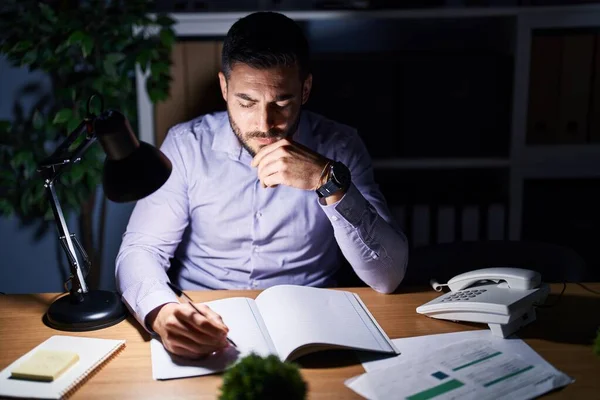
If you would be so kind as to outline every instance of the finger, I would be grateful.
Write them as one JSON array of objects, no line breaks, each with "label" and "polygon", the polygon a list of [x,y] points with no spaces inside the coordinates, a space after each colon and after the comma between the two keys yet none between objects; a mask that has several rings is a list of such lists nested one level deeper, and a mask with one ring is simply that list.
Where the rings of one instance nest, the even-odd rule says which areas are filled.
[{"label": "finger", "polygon": [[218,325],[219,325],[227,332],[229,332],[229,329],[225,324],[222,319],[220,315],[211,309],[208,305],[200,303],[201,304],[196,304],[196,306],[204,315],[206,317],[210,319]]},{"label": "finger", "polygon": [[205,354],[220,350],[228,346],[228,343],[225,341],[221,343],[215,344],[202,344],[198,343],[183,335],[171,334],[168,339],[171,347],[177,346],[185,349],[198,355]]},{"label": "finger", "polygon": [[185,356],[198,357],[204,356],[223,349],[227,345],[219,346],[203,345],[196,343],[185,336],[181,336],[173,334],[168,339],[167,347],[171,349],[171,351],[177,354]]},{"label": "finger", "polygon": [[218,346],[223,344],[227,341],[224,336],[210,336],[203,332],[199,332],[196,328],[190,326],[181,321],[175,316],[173,318],[167,321],[166,327],[167,329],[166,334],[167,340],[171,335],[184,336],[200,345]]},{"label": "finger", "polygon": [[265,178],[276,173],[285,171],[287,167],[285,161],[282,159],[277,159],[265,166],[259,171],[258,176],[259,180],[264,183]]},{"label": "finger", "polygon": [[216,324],[211,320],[207,318],[202,314],[195,310],[190,304],[186,304],[185,306],[178,309],[175,313],[178,319],[185,325],[196,331],[210,336],[216,338],[222,338],[227,332],[224,327]]},{"label": "finger", "polygon": [[291,143],[288,139],[281,139],[260,149],[255,156],[251,162],[251,166],[254,167],[258,166],[264,157],[268,154],[282,146],[287,145]]},{"label": "finger", "polygon": [[285,184],[284,179],[282,173],[278,171],[278,172],[275,173],[268,176],[264,178],[262,182],[263,182],[264,187],[275,187],[279,185],[280,184]]},{"label": "finger", "polygon": [[201,354],[199,355],[184,348],[177,346],[171,346],[168,350],[169,352],[173,354],[187,359],[198,360],[205,358],[212,353]]},{"label": "finger", "polygon": [[257,166],[257,173],[260,177],[262,171],[269,165],[270,165],[289,156],[288,151],[283,147],[279,147],[268,154],[263,158]]}]

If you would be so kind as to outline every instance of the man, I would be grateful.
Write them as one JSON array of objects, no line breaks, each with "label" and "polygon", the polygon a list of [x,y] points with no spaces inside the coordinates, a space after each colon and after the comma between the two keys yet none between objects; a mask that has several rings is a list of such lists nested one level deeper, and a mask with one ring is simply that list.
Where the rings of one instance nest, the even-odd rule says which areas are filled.
[{"label": "man", "polygon": [[199,357],[226,347],[227,328],[219,316],[206,306],[199,303],[199,313],[188,304],[180,304],[167,284],[171,258],[181,264],[173,283],[185,289],[257,289],[279,284],[292,284],[324,287],[335,285],[334,277],[340,265],[339,248],[361,280],[378,292],[391,293],[403,279],[408,256],[406,238],[395,225],[373,177],[370,158],[356,130],[301,109],[309,97],[313,80],[308,67],[308,44],[298,26],[289,18],[277,13],[258,12],[241,19],[230,28],[224,43],[222,58],[223,71],[219,73],[222,95],[227,104],[227,111],[203,116],[171,128],[161,148],[174,165],[171,177],[161,189],[137,203],[130,219],[116,263],[117,284],[125,302],[144,327],[160,336],[168,351],[186,357]]}]

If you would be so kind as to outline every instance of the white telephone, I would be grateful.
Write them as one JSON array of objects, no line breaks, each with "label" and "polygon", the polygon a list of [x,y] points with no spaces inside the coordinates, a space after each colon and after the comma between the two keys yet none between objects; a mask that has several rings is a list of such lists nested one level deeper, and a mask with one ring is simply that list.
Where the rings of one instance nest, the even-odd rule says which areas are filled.
[{"label": "white telephone", "polygon": [[443,286],[448,286],[451,291],[439,297],[418,307],[416,311],[421,314],[434,318],[456,321],[463,321],[487,323],[495,336],[507,337],[522,327],[534,321],[536,317],[534,306],[544,302],[549,292],[549,286],[541,281],[541,275],[537,272],[525,269],[505,267],[495,267],[476,270],[458,275],[453,278],[445,285],[432,281],[432,287],[437,291],[441,291]]}]

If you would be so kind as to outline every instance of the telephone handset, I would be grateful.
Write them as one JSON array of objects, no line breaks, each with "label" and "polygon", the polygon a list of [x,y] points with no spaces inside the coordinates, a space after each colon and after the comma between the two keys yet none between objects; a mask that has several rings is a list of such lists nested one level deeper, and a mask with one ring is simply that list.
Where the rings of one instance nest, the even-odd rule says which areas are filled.
[{"label": "telephone handset", "polygon": [[526,269],[507,267],[496,267],[476,270],[460,274],[449,280],[447,284],[442,284],[432,281],[432,287],[437,291],[441,291],[443,286],[448,286],[450,291],[429,302],[417,307],[417,312],[433,318],[457,321],[463,321],[487,323],[493,334],[503,337],[507,337],[522,327],[532,322],[536,319],[534,306],[544,302],[549,292],[549,286],[541,281],[541,276],[538,272]]}]

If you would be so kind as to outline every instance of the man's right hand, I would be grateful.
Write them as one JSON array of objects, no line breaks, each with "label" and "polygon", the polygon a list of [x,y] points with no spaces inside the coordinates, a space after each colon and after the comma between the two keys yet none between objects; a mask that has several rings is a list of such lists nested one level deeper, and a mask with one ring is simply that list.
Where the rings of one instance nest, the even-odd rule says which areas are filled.
[{"label": "man's right hand", "polygon": [[195,359],[203,357],[227,347],[228,343],[226,339],[228,329],[219,315],[204,304],[195,303],[196,308],[202,313],[197,312],[190,304],[168,303],[153,310],[147,317],[146,321],[153,331],[161,337],[163,345],[169,352],[183,357]]}]

